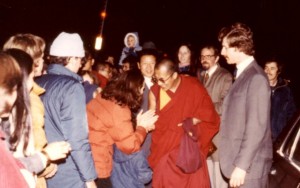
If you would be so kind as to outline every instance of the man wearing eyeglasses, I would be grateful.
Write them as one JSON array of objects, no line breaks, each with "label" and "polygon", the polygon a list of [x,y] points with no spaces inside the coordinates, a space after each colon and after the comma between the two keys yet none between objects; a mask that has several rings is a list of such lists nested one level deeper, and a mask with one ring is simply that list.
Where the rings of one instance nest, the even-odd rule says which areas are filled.
[{"label": "man wearing eyeglasses", "polygon": [[[206,157],[213,135],[216,134],[219,128],[219,117],[214,107],[210,97],[203,85],[195,77],[180,75],[177,71],[177,65],[171,59],[164,59],[155,65],[155,72],[152,80],[156,83],[152,87],[149,96],[149,109],[155,109],[159,117],[155,125],[156,129],[152,132],[151,153],[148,159],[153,172],[152,186],[158,188],[170,188],[179,187],[183,188],[206,187],[210,187],[208,172],[206,164]],[[179,149],[182,137],[185,133],[182,124],[186,119],[192,119],[192,128],[195,131],[188,134],[191,136],[195,136],[198,144],[201,155],[201,167],[190,173],[186,173],[177,166],[177,161],[179,154]]]},{"label": "man wearing eyeglasses", "polygon": [[[200,75],[200,80],[204,86],[207,90],[211,98],[217,112],[221,117],[222,111],[222,107],[224,98],[232,84],[232,76],[230,72],[224,68],[220,66],[218,62],[220,57],[219,54],[219,50],[215,46],[211,45],[204,45],[200,51],[200,55],[199,59],[201,63],[203,70]],[[227,183],[223,178],[221,174],[219,162],[219,152],[217,148],[219,147],[219,134],[216,134],[214,137],[212,142],[217,150],[212,153],[207,159],[207,163],[210,177],[211,184],[211,188],[227,188]]]}]

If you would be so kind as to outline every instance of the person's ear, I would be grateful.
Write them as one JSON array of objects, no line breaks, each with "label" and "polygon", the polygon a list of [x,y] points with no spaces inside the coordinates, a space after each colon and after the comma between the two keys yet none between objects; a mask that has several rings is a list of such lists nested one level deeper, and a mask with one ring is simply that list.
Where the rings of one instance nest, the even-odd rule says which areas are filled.
[{"label": "person's ear", "polygon": [[281,74],[281,70],[279,69],[278,68],[277,75],[280,75]]},{"label": "person's ear", "polygon": [[176,78],[180,75],[176,72],[174,72],[172,76],[173,79],[178,79]]},{"label": "person's ear", "polygon": [[140,66],[140,62],[137,62],[137,66],[140,70],[141,69]]},{"label": "person's ear", "polygon": [[216,64],[219,60],[220,56],[218,55],[217,54],[215,61]]}]

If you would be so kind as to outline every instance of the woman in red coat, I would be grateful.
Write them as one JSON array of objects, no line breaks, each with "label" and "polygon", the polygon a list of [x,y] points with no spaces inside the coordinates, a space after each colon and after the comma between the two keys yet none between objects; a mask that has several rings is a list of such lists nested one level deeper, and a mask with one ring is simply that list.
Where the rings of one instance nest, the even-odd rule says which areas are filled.
[{"label": "woman in red coat", "polygon": [[111,187],[110,177],[112,170],[113,143],[121,151],[126,154],[130,154],[138,151],[146,136],[147,132],[154,129],[154,124],[158,118],[153,111],[148,111],[142,114],[141,112],[138,114],[135,121],[134,115],[140,107],[144,85],[144,78],[140,72],[141,71],[130,70],[132,71],[125,72],[111,80],[101,93],[87,105],[87,110],[89,129],[89,137],[98,177],[97,185],[100,187]]}]

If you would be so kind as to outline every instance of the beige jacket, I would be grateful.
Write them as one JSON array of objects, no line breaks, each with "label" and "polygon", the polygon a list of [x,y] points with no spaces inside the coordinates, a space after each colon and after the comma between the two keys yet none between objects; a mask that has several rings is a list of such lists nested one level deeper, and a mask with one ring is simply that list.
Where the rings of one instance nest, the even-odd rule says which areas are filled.
[{"label": "beige jacket", "polygon": [[[32,91],[30,93],[31,110],[32,116],[34,142],[34,146],[36,151],[40,151],[47,145],[47,141],[46,136],[44,129],[44,116],[45,112],[44,110],[44,106],[39,96],[45,92],[45,90],[39,86],[35,83],[34,83]],[[44,176],[45,176],[54,170],[54,164],[50,164],[44,171],[39,174],[36,187],[39,188],[45,188],[47,187],[46,182]]]}]

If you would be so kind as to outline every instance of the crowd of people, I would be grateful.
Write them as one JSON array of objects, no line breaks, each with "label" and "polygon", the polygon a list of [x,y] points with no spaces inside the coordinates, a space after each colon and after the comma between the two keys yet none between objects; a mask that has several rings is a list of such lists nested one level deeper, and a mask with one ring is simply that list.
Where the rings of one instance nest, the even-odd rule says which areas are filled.
[{"label": "crowd of people", "polygon": [[[0,151],[0,187],[25,188],[55,188],[60,187],[97,188],[177,188],[224,188],[229,187],[252,188],[268,188],[268,175],[272,165],[273,143],[297,110],[289,84],[289,80],[282,78],[283,64],[277,59],[273,57],[266,59],[262,68],[255,59],[253,34],[250,28],[242,23],[236,23],[221,29],[217,37],[221,46],[211,43],[204,45],[196,52],[191,43],[183,43],[178,46],[175,58],[167,56],[157,49],[153,42],[147,41],[141,47],[137,32],[127,33],[124,39],[125,46],[117,63],[111,57],[106,60],[95,59],[91,52],[84,48],[84,42],[78,33],[61,32],[54,40],[49,43],[50,49],[46,52],[46,43],[42,37],[27,33],[11,36],[5,43],[0,53]],[[222,55],[229,64],[236,65],[236,70],[232,73],[219,63]]]}]

